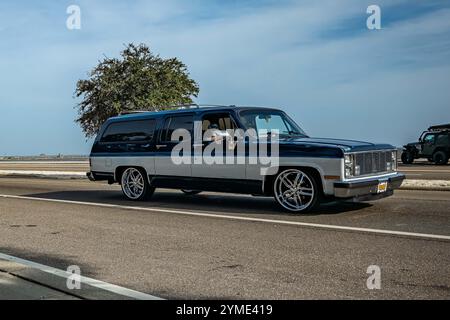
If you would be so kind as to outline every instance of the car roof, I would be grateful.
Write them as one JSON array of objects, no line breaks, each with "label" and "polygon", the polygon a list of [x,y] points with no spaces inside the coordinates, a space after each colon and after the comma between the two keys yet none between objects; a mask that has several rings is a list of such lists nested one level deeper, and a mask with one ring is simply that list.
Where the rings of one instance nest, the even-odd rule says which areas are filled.
[{"label": "car roof", "polygon": [[216,112],[238,112],[250,110],[277,111],[281,111],[280,109],[269,107],[242,106],[215,106],[213,107],[182,108],[170,110],[156,111],[142,111],[116,116],[108,119],[108,121],[115,122],[122,121],[141,120],[139,119],[158,118],[163,117],[167,115],[171,115],[191,113],[201,113],[213,111]]},{"label": "car roof", "polygon": [[441,131],[441,130],[443,131],[450,130],[450,124],[441,124],[443,125],[438,125],[430,126],[428,129],[428,131]]}]

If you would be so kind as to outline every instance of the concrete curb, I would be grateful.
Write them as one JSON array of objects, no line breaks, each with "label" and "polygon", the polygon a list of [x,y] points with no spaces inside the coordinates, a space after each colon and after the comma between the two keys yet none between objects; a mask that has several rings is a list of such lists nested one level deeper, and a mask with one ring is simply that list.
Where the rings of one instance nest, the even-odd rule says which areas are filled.
[{"label": "concrete curb", "polygon": [[[70,277],[74,274],[65,271],[30,261],[0,253],[0,274],[3,273],[21,280],[26,283],[33,283],[36,291],[48,291],[49,289],[56,293],[64,294],[69,298],[88,300],[163,300],[161,298],[97,280],[83,276],[79,277],[80,285],[80,289],[69,289],[67,283],[73,281]],[[20,292],[20,288],[17,289],[15,293]]]},{"label": "concrete curb", "polygon": [[17,170],[0,170],[0,176],[13,177],[20,177],[37,178],[60,179],[87,179],[86,172],[80,172],[58,171],[39,171]]},{"label": "concrete curb", "polygon": [[446,180],[428,180],[410,179],[406,179],[402,184],[400,188],[400,189],[407,190],[417,190],[438,191],[450,191],[450,181]]},{"label": "concrete curb", "polygon": [[80,300],[80,298],[65,293],[22,278],[0,270],[0,300],[74,300]]},{"label": "concrete curb", "polygon": [[129,300],[130,298],[107,291],[99,289],[83,283],[80,289],[69,290],[67,286],[67,279],[33,268],[23,265],[19,263],[0,259],[0,271],[1,271],[24,280],[28,281],[46,288],[52,289],[56,291],[64,293],[75,298],[91,300]]}]

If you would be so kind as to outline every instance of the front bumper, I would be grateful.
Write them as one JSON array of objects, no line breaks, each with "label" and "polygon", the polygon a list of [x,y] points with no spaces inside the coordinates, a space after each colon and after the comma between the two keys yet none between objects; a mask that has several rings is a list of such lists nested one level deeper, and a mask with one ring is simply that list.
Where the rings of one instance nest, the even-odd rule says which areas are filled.
[{"label": "front bumper", "polygon": [[[387,177],[375,178],[369,178],[362,180],[351,181],[335,182],[334,185],[334,196],[338,198],[359,198],[363,200],[367,200],[376,199],[392,195],[394,190],[399,188],[405,178],[405,175],[401,173],[396,173]],[[383,182],[387,182],[387,190],[381,193],[378,192],[378,185]]]}]

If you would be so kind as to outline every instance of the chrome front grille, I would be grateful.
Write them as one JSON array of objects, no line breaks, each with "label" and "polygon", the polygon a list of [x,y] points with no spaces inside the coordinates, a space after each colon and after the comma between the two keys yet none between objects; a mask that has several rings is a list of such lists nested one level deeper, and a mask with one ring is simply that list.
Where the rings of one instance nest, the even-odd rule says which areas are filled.
[{"label": "chrome front grille", "polygon": [[396,169],[397,154],[395,150],[383,150],[381,151],[374,151],[351,153],[345,155],[345,176],[348,178],[361,176],[374,175],[382,173],[394,172]]},{"label": "chrome front grille", "polygon": [[[355,168],[355,174],[359,171],[359,175],[366,175],[385,172],[392,171],[392,151],[377,151],[373,152],[355,153],[355,160],[354,164]],[[360,166],[358,171],[357,166]]]}]

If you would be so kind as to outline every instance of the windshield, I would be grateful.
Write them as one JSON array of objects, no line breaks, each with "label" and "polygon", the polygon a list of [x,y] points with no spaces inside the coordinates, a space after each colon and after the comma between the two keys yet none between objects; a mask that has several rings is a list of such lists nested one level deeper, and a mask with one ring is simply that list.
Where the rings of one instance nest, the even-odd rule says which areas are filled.
[{"label": "windshield", "polygon": [[264,111],[260,110],[258,111],[244,111],[240,113],[241,119],[242,122],[247,129],[255,129],[258,133],[259,136],[262,133],[269,133],[273,131],[277,130],[280,135],[291,135],[307,137],[306,133],[292,120],[288,116],[282,112],[272,111]]}]

